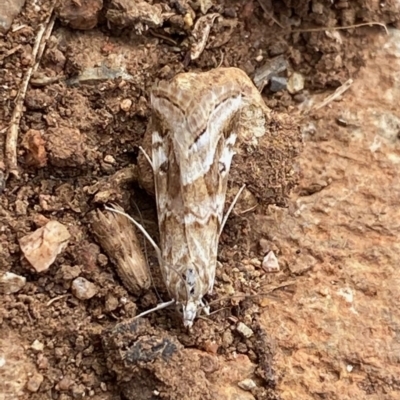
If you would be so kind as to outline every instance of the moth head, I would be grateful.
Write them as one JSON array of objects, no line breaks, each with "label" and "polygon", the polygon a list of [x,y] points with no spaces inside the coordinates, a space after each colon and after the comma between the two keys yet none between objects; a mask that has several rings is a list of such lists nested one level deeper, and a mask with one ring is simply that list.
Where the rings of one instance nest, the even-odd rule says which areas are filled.
[{"label": "moth head", "polygon": [[190,300],[186,303],[182,304],[183,320],[184,326],[188,328],[191,328],[196,317],[198,309],[199,303],[192,300]]}]

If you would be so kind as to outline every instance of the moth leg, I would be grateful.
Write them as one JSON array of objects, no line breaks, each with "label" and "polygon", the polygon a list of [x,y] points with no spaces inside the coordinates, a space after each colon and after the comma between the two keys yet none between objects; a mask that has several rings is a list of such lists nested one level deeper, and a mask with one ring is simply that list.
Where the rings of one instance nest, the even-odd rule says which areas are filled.
[{"label": "moth leg", "polygon": [[166,308],[175,303],[175,300],[170,300],[172,301],[164,302],[159,304],[155,307],[153,308],[143,312],[135,316],[133,319],[137,319],[144,316],[156,311]]},{"label": "moth leg", "polygon": [[237,202],[246,185],[244,184],[239,190],[229,208],[223,219],[219,233],[220,236],[222,232],[229,216]]},{"label": "moth leg", "polygon": [[202,309],[206,315],[210,315],[210,307],[206,301],[202,299],[200,303],[202,307]]},{"label": "moth leg", "polygon": [[154,167],[153,163],[151,159],[145,150],[142,146],[139,146],[139,150],[142,152],[146,159],[149,163],[153,171],[154,174]]}]

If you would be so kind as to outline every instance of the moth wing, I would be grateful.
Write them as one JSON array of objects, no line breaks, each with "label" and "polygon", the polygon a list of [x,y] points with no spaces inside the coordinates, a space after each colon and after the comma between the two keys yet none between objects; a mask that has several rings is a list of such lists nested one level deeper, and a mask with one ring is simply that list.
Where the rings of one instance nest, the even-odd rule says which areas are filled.
[{"label": "moth wing", "polygon": [[[176,287],[181,286],[182,277],[177,277],[178,273],[185,277],[186,282],[195,297],[201,297],[212,288],[214,280],[219,232],[222,220],[228,176],[233,155],[236,135],[233,129],[232,120],[243,105],[242,93],[230,82],[211,90],[207,90],[195,97],[190,90],[183,90],[176,81],[165,86],[159,85],[153,93],[151,99],[155,117],[152,151],[158,212],[163,258],[167,261],[169,270],[163,270],[168,287],[176,278]],[[196,287],[195,282],[204,282],[203,287]],[[179,297],[188,295],[180,293]]]}]

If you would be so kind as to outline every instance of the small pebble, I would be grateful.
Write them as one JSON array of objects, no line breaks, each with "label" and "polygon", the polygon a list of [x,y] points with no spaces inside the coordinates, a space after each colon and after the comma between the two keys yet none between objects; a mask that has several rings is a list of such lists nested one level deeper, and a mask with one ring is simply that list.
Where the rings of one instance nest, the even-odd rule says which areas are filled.
[{"label": "small pebble", "polygon": [[227,348],[233,343],[234,339],[232,332],[230,330],[226,330],[223,334],[222,338],[223,344],[224,347]]},{"label": "small pebble", "polygon": [[354,367],[351,365],[349,363],[346,367],[347,372],[350,372],[348,373],[352,372]]},{"label": "small pebble", "polygon": [[217,354],[219,347],[219,345],[213,341],[209,340],[208,340],[204,342],[204,348],[206,352],[213,354]]},{"label": "small pebble", "polygon": [[264,257],[262,264],[262,268],[267,272],[279,272],[280,270],[279,264],[277,258],[272,250]]},{"label": "small pebble", "polygon": [[312,4],[312,12],[318,14],[322,15],[324,12],[324,8],[323,4],[322,4],[318,2],[313,1]]},{"label": "small pebble", "polygon": [[268,52],[271,57],[274,57],[282,54],[286,52],[288,48],[288,44],[285,42],[276,42],[272,44],[271,44],[269,48],[268,47]]},{"label": "small pebble", "polygon": [[254,334],[252,330],[248,326],[241,322],[239,322],[236,329],[240,334],[246,338],[250,338]]},{"label": "small pebble", "polygon": [[36,352],[43,352],[44,348],[44,344],[40,342],[40,341],[36,339],[32,344],[30,348]]},{"label": "small pebble", "polygon": [[112,155],[106,155],[104,158],[104,162],[109,164],[113,164],[117,161],[115,159]]},{"label": "small pebble", "polygon": [[69,281],[73,279],[78,277],[81,273],[81,267],[77,265],[75,266],[66,265],[62,265],[60,269],[62,276],[63,279],[67,281]]},{"label": "small pebble", "polygon": [[121,110],[125,112],[128,112],[130,109],[132,105],[132,100],[130,99],[125,99],[121,101],[120,106]]},{"label": "small pebble", "polygon": [[289,93],[294,94],[299,92],[304,89],[304,83],[305,85],[304,77],[300,74],[296,72],[294,72],[289,78],[287,84],[287,89]]},{"label": "small pebble", "polygon": [[26,278],[15,274],[10,272],[5,272],[0,278],[0,294],[9,294],[16,293],[22,289],[26,283]]},{"label": "small pebble", "polygon": [[77,277],[72,283],[71,289],[74,296],[79,299],[82,300],[86,300],[91,298],[97,294],[98,290],[96,286],[96,285],[82,277]]},{"label": "small pebble", "polygon": [[282,77],[272,76],[270,82],[270,89],[272,92],[276,92],[284,90],[287,88],[287,84],[288,82],[286,78]]},{"label": "small pebble", "polygon": [[69,378],[65,376],[58,382],[57,386],[58,390],[63,391],[68,391],[73,384],[74,382]]},{"label": "small pebble", "polygon": [[242,389],[247,391],[251,391],[252,389],[256,388],[256,386],[255,382],[251,379],[245,379],[237,384]]},{"label": "small pebble", "polygon": [[39,373],[33,373],[35,374],[31,377],[29,379],[26,386],[26,389],[30,392],[34,393],[38,391],[44,379],[43,375]]},{"label": "small pebble", "polygon": [[303,103],[306,99],[306,97],[304,93],[299,93],[293,96],[293,100],[298,103]]},{"label": "small pebble", "polygon": [[234,7],[228,7],[224,9],[223,14],[225,17],[230,18],[236,18],[237,16],[237,15],[236,11]]}]

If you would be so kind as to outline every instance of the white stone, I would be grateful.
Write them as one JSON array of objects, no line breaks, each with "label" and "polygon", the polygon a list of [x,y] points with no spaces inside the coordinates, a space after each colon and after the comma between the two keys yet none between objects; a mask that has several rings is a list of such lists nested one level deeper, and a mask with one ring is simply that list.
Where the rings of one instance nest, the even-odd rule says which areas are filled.
[{"label": "white stone", "polygon": [[251,379],[245,379],[237,384],[242,389],[247,391],[251,391],[253,389],[257,386],[255,382]]},{"label": "white stone", "polygon": [[42,352],[44,349],[44,344],[40,342],[40,341],[36,339],[32,344],[31,347],[34,351],[38,352]]},{"label": "white stone", "polygon": [[292,94],[298,93],[304,89],[304,82],[305,84],[304,77],[300,74],[296,72],[295,72],[289,77],[287,85],[287,90]]},{"label": "white stone", "polygon": [[17,293],[26,283],[26,278],[15,274],[10,272],[5,272],[0,278],[0,293],[3,294],[8,294]]},{"label": "white stone", "polygon": [[267,272],[279,272],[280,270],[279,264],[277,258],[274,253],[273,251],[269,251],[267,255],[264,258],[262,264],[262,268]]},{"label": "white stone", "polygon": [[241,322],[239,322],[236,329],[241,334],[246,338],[250,338],[254,333],[248,326]]},{"label": "white stone", "polygon": [[98,290],[96,285],[86,279],[82,277],[77,277],[72,283],[71,289],[74,296],[81,300],[86,300],[91,298],[97,294]]}]

